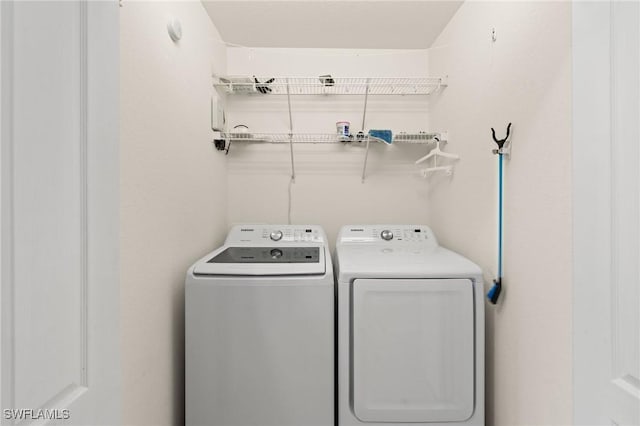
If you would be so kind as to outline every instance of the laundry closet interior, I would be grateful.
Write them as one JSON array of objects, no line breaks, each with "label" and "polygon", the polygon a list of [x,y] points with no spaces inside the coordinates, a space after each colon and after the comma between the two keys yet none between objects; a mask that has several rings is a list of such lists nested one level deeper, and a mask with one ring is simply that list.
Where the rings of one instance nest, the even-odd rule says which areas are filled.
[{"label": "laundry closet interior", "polygon": [[[498,306],[485,301],[485,424],[570,424],[572,415],[571,340],[571,173],[571,4],[567,2],[403,1],[224,1],[142,2],[123,0],[120,9],[120,192],[123,419],[124,424],[184,422],[184,273],[194,261],[222,244],[232,226],[246,224],[319,225],[324,229],[332,254],[342,225],[414,224],[428,226],[441,244],[479,265],[484,280],[483,297],[498,274],[498,243],[502,242],[504,287]],[[498,159],[492,129],[497,139],[505,138],[510,126],[509,145],[502,164],[503,241],[498,241]],[[148,310],[139,307],[152,293],[154,302]],[[540,292],[540,282],[553,290],[553,298]]]}]

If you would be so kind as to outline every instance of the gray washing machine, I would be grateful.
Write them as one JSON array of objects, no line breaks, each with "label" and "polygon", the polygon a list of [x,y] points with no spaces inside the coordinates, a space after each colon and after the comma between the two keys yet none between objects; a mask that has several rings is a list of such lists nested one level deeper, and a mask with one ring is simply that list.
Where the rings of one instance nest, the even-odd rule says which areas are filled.
[{"label": "gray washing machine", "polygon": [[333,426],[335,421],[335,364],[334,349],[335,287],[331,258],[324,231],[319,226],[295,226],[241,225],[231,230],[223,246],[198,260],[187,272],[186,283],[186,424],[216,426]]}]

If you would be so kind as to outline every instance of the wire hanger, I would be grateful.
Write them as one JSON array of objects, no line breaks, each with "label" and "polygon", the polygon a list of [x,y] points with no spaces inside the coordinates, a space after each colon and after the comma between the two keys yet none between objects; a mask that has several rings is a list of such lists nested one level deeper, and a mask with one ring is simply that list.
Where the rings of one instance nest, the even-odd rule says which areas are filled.
[{"label": "wire hanger", "polygon": [[456,160],[460,159],[459,155],[445,152],[440,149],[440,140],[437,138],[435,138],[436,142],[436,147],[433,149],[426,155],[416,161],[415,164],[417,165],[428,160],[433,157],[434,159],[434,163],[433,167],[425,168],[420,171],[425,178],[429,173],[440,171],[444,171],[448,175],[452,174],[453,167],[450,165],[442,166],[438,166],[438,157],[441,157]]}]

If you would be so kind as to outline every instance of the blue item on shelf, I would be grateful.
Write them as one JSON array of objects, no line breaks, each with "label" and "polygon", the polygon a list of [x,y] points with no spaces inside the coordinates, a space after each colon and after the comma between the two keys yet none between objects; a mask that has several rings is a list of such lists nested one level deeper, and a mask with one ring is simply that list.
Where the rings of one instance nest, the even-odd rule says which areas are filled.
[{"label": "blue item on shelf", "polygon": [[388,144],[392,144],[393,138],[392,131],[390,130],[369,130],[368,135],[371,137],[376,138]]}]

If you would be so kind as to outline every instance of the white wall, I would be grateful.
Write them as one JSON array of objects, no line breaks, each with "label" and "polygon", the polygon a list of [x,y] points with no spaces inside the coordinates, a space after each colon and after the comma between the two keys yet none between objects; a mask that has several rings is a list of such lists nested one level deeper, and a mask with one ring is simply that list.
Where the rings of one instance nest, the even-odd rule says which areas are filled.
[{"label": "white wall", "polygon": [[[352,146],[335,144],[323,145],[294,144],[296,175],[295,183],[291,185],[291,221],[298,224],[309,223],[322,225],[332,241],[340,226],[349,223],[428,223],[426,183],[418,174],[413,162],[427,152],[426,146],[384,146],[378,143],[372,144],[365,183],[360,183],[364,153],[363,146]],[[230,75],[287,76],[309,76],[329,74],[344,77],[407,77],[424,76],[428,65],[427,51],[421,50],[376,50],[229,48],[228,53],[228,71]],[[228,216],[231,222],[288,223],[288,192],[291,165],[288,146],[239,144],[232,144],[229,157]],[[293,130],[302,133],[333,133],[337,121],[346,120],[352,123],[352,134],[361,129],[364,97],[354,96],[306,97],[293,95]],[[413,132],[430,129],[427,119],[428,101],[423,97],[370,97],[365,128]],[[267,96],[249,98],[238,96],[228,98],[229,125],[245,124],[254,132],[289,132],[289,120],[286,96]]]},{"label": "white wall", "polygon": [[[143,2],[125,1],[121,10],[121,272],[123,395],[123,424],[183,424],[184,352],[184,274],[191,263],[223,240],[226,230],[226,163],[223,155],[212,147],[209,112],[212,89],[211,72],[224,72],[226,58],[219,37],[200,2]],[[167,20],[173,16],[181,21],[184,36],[176,45],[171,41],[166,30]]]},{"label": "white wall", "polygon": [[[431,103],[431,124],[449,130],[451,142],[448,148],[460,154],[462,159],[451,182],[434,186],[431,192],[430,223],[443,244],[466,255],[481,265],[489,281],[496,272],[496,235],[497,159],[490,152],[495,146],[491,139],[490,127],[495,127],[499,135],[504,135],[507,123],[513,122],[513,156],[505,165],[504,289],[498,307],[487,305],[487,425],[565,425],[571,423],[571,275],[571,4],[566,2],[465,2],[434,44],[429,57],[431,75],[448,74],[450,87]],[[491,43],[491,29],[496,28],[497,42]]]}]

